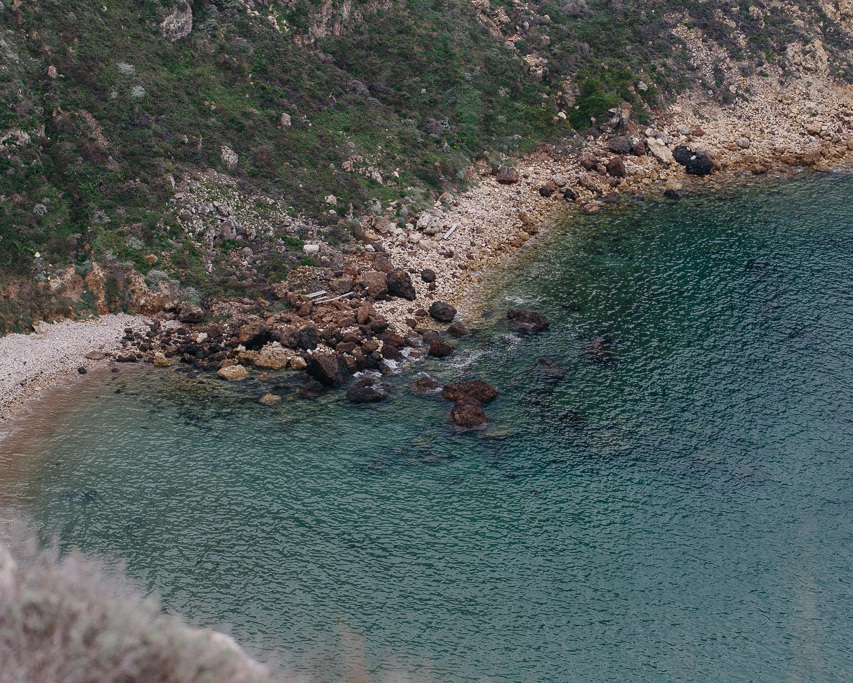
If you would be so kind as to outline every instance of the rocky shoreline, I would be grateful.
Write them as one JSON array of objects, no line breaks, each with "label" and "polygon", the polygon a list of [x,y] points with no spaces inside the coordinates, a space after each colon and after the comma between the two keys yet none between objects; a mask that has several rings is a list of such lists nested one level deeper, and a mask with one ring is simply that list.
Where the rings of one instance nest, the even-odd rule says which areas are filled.
[{"label": "rocky shoreline", "polygon": [[[174,289],[175,284],[165,279],[153,286],[132,275],[126,285],[150,320],[106,316],[86,328],[63,322],[56,330],[92,330],[96,335],[52,333],[45,336],[51,351],[35,336],[12,335],[1,340],[10,350],[0,355],[8,366],[16,356],[36,359],[27,371],[17,364],[2,387],[3,410],[85,363],[87,352],[119,362],[150,362],[161,368],[181,362],[233,382],[247,378],[250,368],[266,377],[283,373],[265,402],[275,402],[283,392],[310,398],[324,390],[349,384],[348,398],[358,403],[384,400],[388,395],[379,378],[423,357],[449,357],[478,314],[483,288],[533,236],[579,213],[595,213],[625,197],[665,196],[675,201],[684,192],[707,192],[749,177],[792,174],[805,167],[820,171],[849,167],[853,154],[853,87],[806,84],[768,91],[725,108],[694,95],[684,97],[649,127],[634,122],[629,109],[615,109],[596,134],[541,146],[511,167],[484,157],[477,162],[479,184],[460,195],[442,194],[433,207],[403,225],[393,213],[393,202],[385,215],[374,215],[362,221],[364,249],[337,259],[336,268],[299,268],[286,281],[266,286],[263,299],[212,300],[203,308]],[[461,426],[479,426],[485,418],[479,398],[459,395],[451,417]],[[534,332],[543,327],[532,312],[516,312],[510,323],[520,332]],[[97,277],[91,277],[90,289],[98,290]],[[322,243],[306,249],[329,251]],[[353,374],[362,378],[350,385]]]}]

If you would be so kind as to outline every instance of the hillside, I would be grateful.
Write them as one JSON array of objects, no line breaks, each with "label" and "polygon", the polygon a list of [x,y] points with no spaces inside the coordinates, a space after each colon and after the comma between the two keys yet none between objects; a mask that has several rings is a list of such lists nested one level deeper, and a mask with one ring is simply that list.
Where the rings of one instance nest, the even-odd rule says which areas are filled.
[{"label": "hillside", "polygon": [[[564,0],[560,2],[416,1],[142,0],[0,0],[0,283],[0,329],[20,329],[36,318],[97,307],[86,276],[102,267],[109,308],[127,307],[126,278],[114,273],[134,270],[153,284],[170,277],[192,286],[191,300],[206,294],[257,296],[266,283],[281,281],[293,268],[319,262],[303,245],[320,240],[337,253],[358,250],[372,216],[383,215],[401,225],[430,207],[443,192],[455,192],[478,179],[473,161],[489,170],[546,142],[565,155],[580,151],[612,115],[607,111],[626,102],[636,123],[646,126],[682,92],[693,88],[723,107],[750,100],[750,82],[810,78],[849,84],[853,78],[853,4],[848,0],[751,3],[607,0]],[[61,297],[70,263],[78,276],[72,296]],[[64,285],[48,284],[64,272]]]}]

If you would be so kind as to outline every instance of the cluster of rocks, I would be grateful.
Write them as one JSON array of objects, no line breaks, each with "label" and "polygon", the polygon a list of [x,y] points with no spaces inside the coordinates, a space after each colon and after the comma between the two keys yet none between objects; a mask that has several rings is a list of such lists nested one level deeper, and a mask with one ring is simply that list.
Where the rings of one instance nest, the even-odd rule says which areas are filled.
[{"label": "cluster of rocks", "polygon": [[[358,381],[348,389],[348,399],[358,403],[376,402],[388,397],[387,387],[375,381],[376,377],[397,372],[399,363],[429,356],[443,359],[455,351],[455,339],[467,334],[466,328],[455,320],[457,313],[453,306],[443,301],[433,301],[428,310],[416,309],[404,328],[393,326],[376,309],[375,304],[384,299],[417,300],[412,277],[407,270],[388,268],[388,262],[377,255],[372,263],[386,269],[350,269],[325,274],[326,280],[316,281],[302,292],[281,287],[270,289],[266,307],[280,308],[280,312],[250,312],[234,306],[222,317],[217,309],[206,312],[218,318],[224,317],[227,322],[213,323],[193,319],[190,323],[175,319],[164,323],[156,319],[144,330],[128,328],[116,360],[120,362],[148,361],[161,368],[180,362],[201,370],[214,371],[224,380],[241,381],[249,377],[249,367],[263,373],[291,370],[300,374],[306,390],[301,395],[314,394],[323,387],[343,387],[357,373],[373,372],[375,376]],[[427,271],[420,278],[434,281],[435,275]],[[244,302],[249,309],[253,302]]]}]

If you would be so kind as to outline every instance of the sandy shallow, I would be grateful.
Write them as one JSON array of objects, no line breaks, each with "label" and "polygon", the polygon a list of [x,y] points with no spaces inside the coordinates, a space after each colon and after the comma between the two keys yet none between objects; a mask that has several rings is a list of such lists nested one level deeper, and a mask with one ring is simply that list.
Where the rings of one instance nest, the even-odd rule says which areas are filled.
[{"label": "sandy shallow", "polygon": [[[147,321],[144,317],[121,314],[116,314],[82,322],[66,321],[44,326],[40,334],[12,334],[0,338],[0,422],[7,420],[26,401],[64,380],[78,375],[78,368],[92,369],[100,364],[105,364],[120,347],[124,331],[128,327],[138,330],[146,329]],[[101,352],[106,357],[100,360],[87,359],[86,355],[92,352]]]}]

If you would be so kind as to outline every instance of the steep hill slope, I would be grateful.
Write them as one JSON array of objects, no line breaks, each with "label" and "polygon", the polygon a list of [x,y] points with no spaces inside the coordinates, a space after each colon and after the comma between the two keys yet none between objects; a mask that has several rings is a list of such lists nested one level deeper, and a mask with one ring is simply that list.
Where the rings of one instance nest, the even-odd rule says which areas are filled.
[{"label": "steep hill slope", "polygon": [[[644,125],[686,88],[694,87],[723,106],[750,97],[747,78],[852,80],[853,6],[849,0],[807,0],[753,3],[607,0],[537,2],[474,0],[323,0],[103,0],[0,0],[0,272],[19,285],[5,289],[0,326],[17,328],[53,300],[50,290],[26,282],[46,282],[71,263],[82,280],[98,262],[102,267],[178,278],[209,293],[256,294],[259,283],[279,280],[296,266],[315,262],[301,247],[318,239],[342,251],[355,249],[364,232],[361,217],[384,213],[402,224],[433,203],[438,195],[475,179],[472,159],[489,159],[492,167],[547,140],[569,151],[586,143],[573,130],[592,134],[620,102],[631,104],[634,119]],[[113,305],[121,305],[121,277],[106,280]],[[91,305],[78,293],[77,306]]]}]

